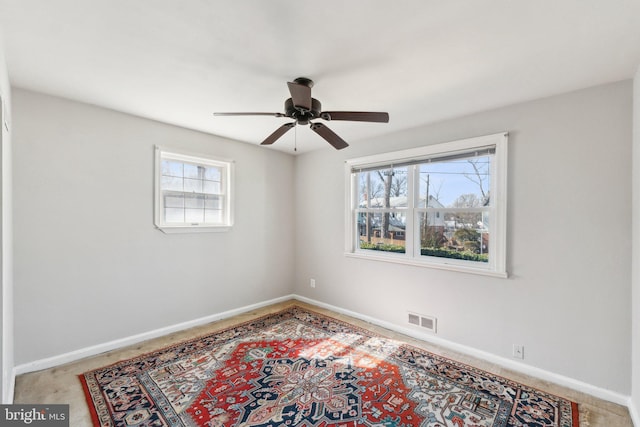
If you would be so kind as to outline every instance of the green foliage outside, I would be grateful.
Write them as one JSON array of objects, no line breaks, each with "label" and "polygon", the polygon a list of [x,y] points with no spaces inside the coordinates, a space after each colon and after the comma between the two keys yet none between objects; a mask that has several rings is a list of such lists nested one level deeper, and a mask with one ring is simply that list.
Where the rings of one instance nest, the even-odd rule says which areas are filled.
[{"label": "green foliage outside", "polygon": [[[488,262],[488,254],[478,254],[467,251],[459,251],[451,249],[441,248],[428,248],[422,247],[420,253],[424,256],[431,256],[443,258],[457,259],[480,262]],[[361,240],[360,245],[361,249],[373,250],[398,253],[405,253],[405,247],[400,245],[367,243]]]},{"label": "green foliage outside", "polygon": [[462,244],[466,252],[477,254],[480,252],[480,234],[475,230],[467,228],[463,228],[455,231],[454,238]]},{"label": "green foliage outside", "polygon": [[421,248],[421,255],[426,256],[433,256],[437,257],[457,259],[473,261],[482,262],[488,262],[488,254],[478,254],[466,251],[461,252],[459,251],[442,248]]},{"label": "green foliage outside", "polygon": [[386,244],[382,244],[370,243],[362,241],[361,240],[360,245],[360,249],[375,250],[389,252],[401,253],[405,253],[405,247],[400,245]]},{"label": "green foliage outside", "polygon": [[456,239],[462,241],[477,241],[479,237],[479,233],[476,230],[468,228],[460,228],[462,229],[457,229],[454,233],[455,240]]}]

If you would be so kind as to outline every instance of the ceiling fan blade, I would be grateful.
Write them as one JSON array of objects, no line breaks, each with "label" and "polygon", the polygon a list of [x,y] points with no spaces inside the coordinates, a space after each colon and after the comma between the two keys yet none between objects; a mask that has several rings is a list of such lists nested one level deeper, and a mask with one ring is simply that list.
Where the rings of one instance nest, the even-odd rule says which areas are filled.
[{"label": "ceiling fan blade", "polygon": [[295,107],[310,111],[312,107],[311,92],[311,87],[309,86],[294,82],[288,82],[287,84]]},{"label": "ceiling fan blade", "polygon": [[334,147],[338,150],[348,147],[348,144],[340,137],[322,123],[312,123],[310,126],[312,130],[322,137]]},{"label": "ceiling fan blade", "polygon": [[386,112],[360,112],[338,111],[331,112],[327,111],[320,114],[321,118],[329,121],[333,120],[354,121],[372,122],[389,123],[389,114]]},{"label": "ceiling fan blade", "polygon": [[216,116],[265,116],[280,117],[284,117],[286,116],[282,113],[277,113],[257,112],[214,112],[213,115]]},{"label": "ceiling fan blade", "polygon": [[295,121],[290,123],[285,123],[265,139],[261,144],[262,145],[270,145],[274,143],[275,142],[288,131],[296,125]]}]

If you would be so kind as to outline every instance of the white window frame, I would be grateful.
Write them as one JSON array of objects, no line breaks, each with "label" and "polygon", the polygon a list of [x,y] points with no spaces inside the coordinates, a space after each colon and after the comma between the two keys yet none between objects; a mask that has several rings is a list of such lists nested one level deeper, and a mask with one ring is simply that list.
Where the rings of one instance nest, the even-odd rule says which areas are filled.
[{"label": "white window frame", "polygon": [[[464,272],[505,278],[509,276],[506,269],[507,239],[507,153],[508,132],[499,133],[410,149],[347,160],[345,164],[345,256]],[[450,154],[471,152],[486,147],[495,147],[491,169],[490,191],[492,202],[489,211],[489,229],[491,233],[491,243],[489,247],[489,263],[425,256],[420,255],[419,227],[414,225],[419,223],[418,215],[426,210],[414,206],[413,200],[416,196],[415,173],[419,165],[409,166],[409,176],[407,180],[409,201],[406,211],[405,253],[395,253],[359,249],[359,237],[357,225],[358,193],[357,173],[353,172],[359,168],[371,168],[387,166],[393,164],[411,163],[419,160],[440,157]],[[380,209],[375,212],[384,212]]]},{"label": "white window frame", "polygon": [[[156,228],[166,233],[218,232],[229,231],[233,225],[233,208],[234,196],[233,192],[234,164],[232,160],[217,158],[207,155],[195,154],[173,149],[167,149],[155,145],[154,196],[154,223]],[[166,159],[203,166],[214,166],[221,169],[221,195],[224,200],[223,207],[222,222],[218,223],[166,223],[163,218],[164,200],[162,195],[161,180],[162,171],[161,162]]]}]

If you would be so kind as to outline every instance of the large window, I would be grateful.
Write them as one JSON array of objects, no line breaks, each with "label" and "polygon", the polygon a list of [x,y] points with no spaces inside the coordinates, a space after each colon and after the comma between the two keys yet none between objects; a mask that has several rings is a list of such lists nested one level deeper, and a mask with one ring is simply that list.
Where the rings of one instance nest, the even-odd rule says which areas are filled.
[{"label": "large window", "polygon": [[165,150],[156,146],[156,167],[155,222],[157,227],[165,232],[206,231],[222,231],[228,229],[232,224],[232,200],[231,196],[232,162],[213,158],[189,155]]},{"label": "large window", "polygon": [[347,228],[347,251],[349,255],[406,263],[506,276],[506,134],[497,134],[351,160],[347,162],[348,199]]}]

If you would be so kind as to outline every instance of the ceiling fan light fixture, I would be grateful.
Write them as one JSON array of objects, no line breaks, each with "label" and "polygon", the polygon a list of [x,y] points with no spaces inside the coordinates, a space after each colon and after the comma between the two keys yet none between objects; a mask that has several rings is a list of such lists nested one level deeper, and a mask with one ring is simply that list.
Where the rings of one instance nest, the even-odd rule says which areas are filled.
[{"label": "ceiling fan light fixture", "polygon": [[323,124],[310,121],[316,119],[322,119],[327,121],[336,120],[387,123],[389,119],[389,114],[385,112],[365,112],[339,111],[323,112],[321,102],[311,96],[311,89],[314,84],[312,80],[304,77],[298,77],[292,82],[287,82],[291,97],[284,101],[284,113],[214,113],[215,116],[224,116],[269,115],[277,117],[288,117],[295,121],[283,125],[266,138],[260,145],[271,145],[289,130],[297,125],[310,125],[312,130],[324,139],[336,149],[342,149],[349,146],[344,140]]},{"label": "ceiling fan light fixture", "polygon": [[296,106],[292,98],[288,98],[285,102],[284,106],[285,110],[284,116],[295,119],[299,124],[304,125],[308,124],[309,120],[311,120],[320,117],[321,113],[321,102],[314,98],[311,98],[311,109],[306,109]]}]

